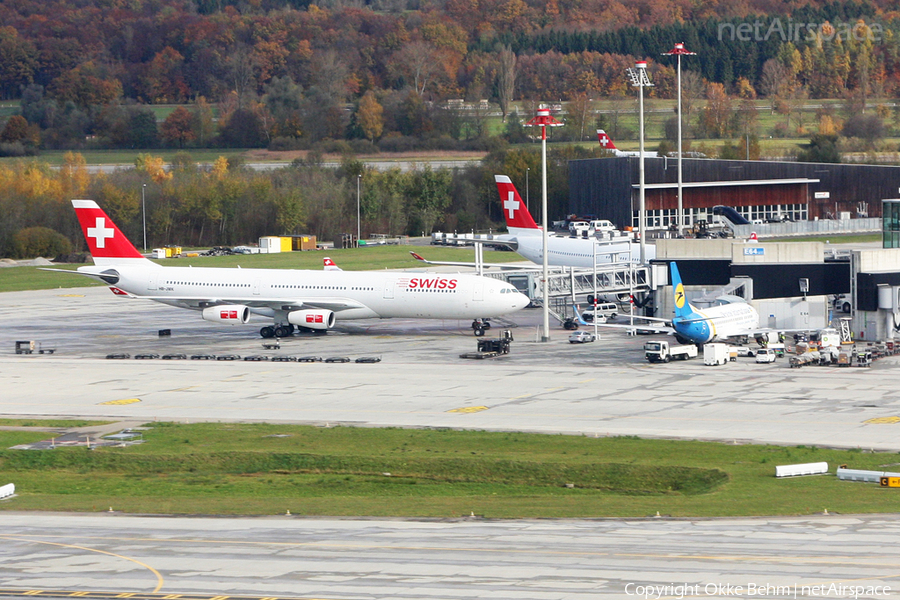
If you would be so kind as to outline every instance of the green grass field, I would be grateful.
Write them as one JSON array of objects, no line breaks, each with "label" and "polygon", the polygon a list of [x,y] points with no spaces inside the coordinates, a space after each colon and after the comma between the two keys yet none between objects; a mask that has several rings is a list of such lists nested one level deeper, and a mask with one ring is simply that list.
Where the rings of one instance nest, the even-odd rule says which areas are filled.
[{"label": "green grass field", "polygon": [[[59,448],[49,451],[0,451],[0,479],[16,483],[19,498],[0,504],[2,510],[122,511],[136,513],[214,514],[274,514],[370,516],[451,517],[474,514],[492,518],[545,517],[638,517],[659,514],[677,516],[801,515],[824,511],[845,513],[894,512],[899,492],[871,484],[840,482],[833,475],[775,480],[774,465],[824,461],[866,469],[886,469],[900,462],[898,455],[797,447],[751,446],[693,442],[469,431],[310,427],[266,424],[154,424],[143,434],[144,444],[123,448]],[[46,434],[3,431],[0,436],[3,447],[46,438]]]},{"label": "green grass field", "polygon": [[[474,249],[468,248],[428,247],[400,245],[387,245],[367,248],[246,255],[168,259],[156,261],[168,266],[267,268],[322,270],[323,258],[328,255],[344,270],[369,270],[413,268],[423,268],[427,265],[412,258],[409,253],[411,249],[431,260],[474,262]],[[36,267],[10,267],[0,269],[0,292],[79,287],[105,285],[82,276],[43,271]],[[485,262],[491,263],[520,262],[523,258],[513,252],[484,252]],[[56,268],[76,269],[78,265],[63,265]]]}]

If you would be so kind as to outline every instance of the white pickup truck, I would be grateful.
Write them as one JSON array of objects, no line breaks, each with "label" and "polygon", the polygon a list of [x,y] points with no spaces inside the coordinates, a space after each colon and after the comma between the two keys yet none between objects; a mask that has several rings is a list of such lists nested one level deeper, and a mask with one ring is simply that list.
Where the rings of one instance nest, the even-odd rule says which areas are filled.
[{"label": "white pickup truck", "polygon": [[644,344],[645,357],[650,363],[660,362],[667,363],[674,358],[682,360],[686,360],[690,358],[694,358],[698,356],[698,351],[696,345],[691,344],[687,345],[670,345],[668,341],[649,341]]}]

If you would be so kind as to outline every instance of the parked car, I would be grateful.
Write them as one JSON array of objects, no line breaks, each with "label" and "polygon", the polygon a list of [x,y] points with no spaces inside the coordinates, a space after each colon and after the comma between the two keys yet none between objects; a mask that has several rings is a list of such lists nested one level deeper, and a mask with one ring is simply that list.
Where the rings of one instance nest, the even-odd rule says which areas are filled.
[{"label": "parked car", "polygon": [[268,361],[269,359],[267,356],[263,355],[248,355],[243,358],[244,361]]},{"label": "parked car", "polygon": [[180,353],[172,353],[170,354],[166,354],[162,356],[162,359],[167,360],[184,360],[188,358],[186,354]]},{"label": "parked car", "polygon": [[578,343],[588,343],[596,341],[595,335],[591,332],[585,331],[577,331],[572,333],[569,337],[569,342],[573,344]]},{"label": "parked car", "polygon": [[756,363],[770,363],[775,362],[777,355],[776,350],[772,348],[760,348],[756,354]]},{"label": "parked car", "polygon": [[234,354],[223,354],[221,355],[217,355],[216,358],[217,361],[227,361],[240,360],[240,355]]},{"label": "parked car", "polygon": [[278,356],[272,357],[271,362],[297,362],[297,357],[288,355]]},{"label": "parked car", "polygon": [[324,360],[325,363],[345,363],[350,362],[350,358],[348,357],[329,357]]},{"label": "parked car", "polygon": [[299,362],[311,363],[312,362],[322,362],[322,357],[316,356],[303,356],[305,357],[300,357],[296,360]]},{"label": "parked car", "polygon": [[160,358],[158,354],[154,353],[145,353],[141,354],[138,354],[133,357],[136,359],[156,359]]},{"label": "parked car", "polygon": [[381,361],[381,357],[374,357],[371,356],[367,357],[360,357],[355,360],[356,363],[377,363]]}]

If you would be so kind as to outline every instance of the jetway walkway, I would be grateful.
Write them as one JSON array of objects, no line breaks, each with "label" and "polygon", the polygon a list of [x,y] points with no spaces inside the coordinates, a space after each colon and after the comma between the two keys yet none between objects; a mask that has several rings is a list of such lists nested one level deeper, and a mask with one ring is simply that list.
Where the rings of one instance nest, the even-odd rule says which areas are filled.
[{"label": "jetway walkway", "polygon": [[[628,263],[598,265],[596,273],[596,286],[594,270],[569,267],[550,267],[548,274],[548,285],[549,307],[555,318],[563,322],[574,298],[595,293],[599,296],[616,296],[646,292],[651,289],[650,270],[647,266]],[[518,271],[485,272],[484,276],[500,279],[513,284],[534,302],[540,302],[543,297],[542,275],[541,268]]]}]

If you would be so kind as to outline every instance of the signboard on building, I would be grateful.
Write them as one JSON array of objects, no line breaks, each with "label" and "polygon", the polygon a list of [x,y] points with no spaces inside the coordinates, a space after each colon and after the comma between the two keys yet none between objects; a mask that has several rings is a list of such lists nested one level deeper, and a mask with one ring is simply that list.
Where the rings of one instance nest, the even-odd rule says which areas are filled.
[{"label": "signboard on building", "polygon": [[757,256],[765,254],[765,248],[757,246],[755,247],[744,247],[743,252],[744,256]]}]

